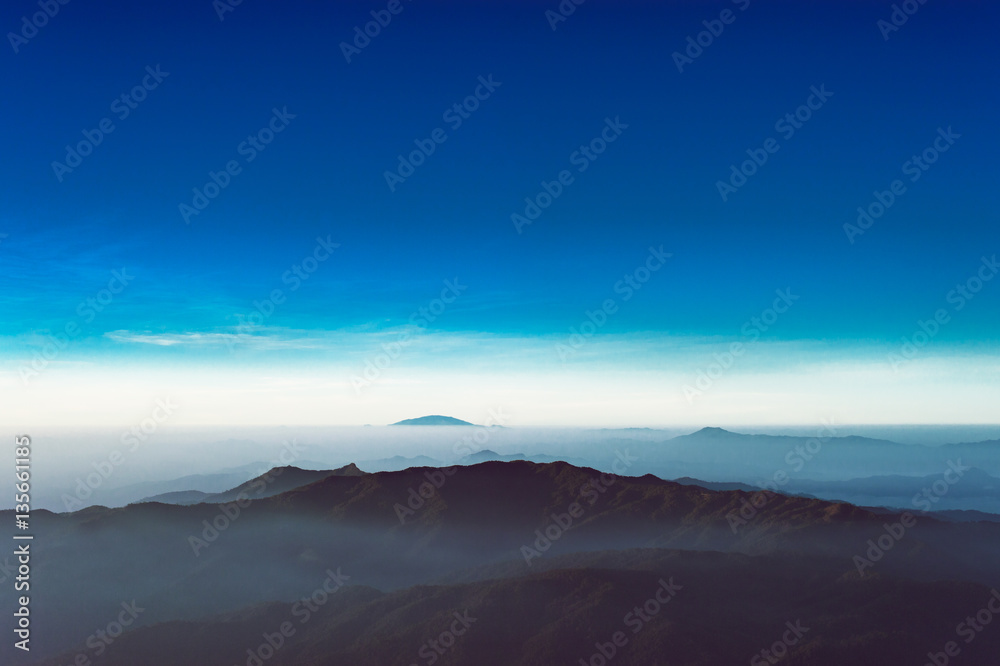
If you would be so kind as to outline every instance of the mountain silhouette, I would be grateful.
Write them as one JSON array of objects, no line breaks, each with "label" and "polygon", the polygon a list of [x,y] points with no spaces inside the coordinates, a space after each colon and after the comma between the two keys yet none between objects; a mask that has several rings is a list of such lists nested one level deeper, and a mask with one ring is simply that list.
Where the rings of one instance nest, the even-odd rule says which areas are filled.
[{"label": "mountain silhouette", "polygon": [[164,494],[144,499],[143,502],[157,502],[173,504],[218,503],[232,502],[243,497],[250,499],[259,499],[269,497],[310,484],[331,476],[360,476],[366,473],[352,463],[335,470],[306,470],[293,466],[276,467],[250,480],[224,492],[207,494],[197,491],[184,491]]},{"label": "mountain silhouette", "polygon": [[[100,663],[105,666],[188,666],[196,654],[198,666],[230,666],[235,663],[254,663],[253,654],[268,654],[268,666],[323,666],[329,664],[373,665],[431,663],[427,655],[443,656],[443,663],[493,666],[589,663],[591,654],[613,654],[621,664],[683,664],[707,666],[744,663],[785,636],[790,642],[782,662],[800,666],[870,665],[922,663],[937,636],[954,635],[954,621],[991,600],[990,588],[980,585],[918,582],[875,576],[865,579],[844,575],[838,562],[832,559],[639,549],[583,553],[552,558],[529,572],[516,563],[502,564],[451,582],[382,592],[350,579],[307,615],[303,602],[267,603],[195,621],[167,621],[126,633],[109,646]],[[962,647],[963,663],[995,663],[1000,634],[986,630],[972,645]],[[447,648],[437,652],[429,643],[451,629],[458,633],[439,642]],[[70,650],[61,658],[43,662],[41,666],[62,666],[75,656]],[[288,622],[288,636],[276,636],[277,628]],[[611,640],[620,631],[617,646]]]},{"label": "mountain silhouette", "polygon": [[430,415],[417,418],[403,420],[389,425],[400,426],[406,425],[427,426],[471,426],[475,424],[452,417],[437,415]]},{"label": "mountain silhouette", "polygon": [[[1000,579],[1000,523],[946,523],[923,515],[859,574],[855,556],[865,556],[902,520],[898,513],[870,511],[843,503],[678,484],[649,475],[628,478],[562,463],[514,461],[445,468],[425,467],[371,474],[331,475],[267,497],[243,487],[250,500],[182,506],[150,502],[117,509],[93,507],[73,513],[32,512],[33,531],[46,550],[31,571],[47,584],[32,589],[32,623],[47,639],[33,656],[49,657],[83,644],[94,631],[94,618],[113,617],[125,597],[147,608],[137,625],[168,633],[134,633],[140,643],[119,640],[122,663],[168,664],[173,648],[150,652],[149,646],[168,646],[173,631],[191,631],[193,646],[223,635],[230,665],[242,662],[259,626],[219,615],[262,612],[259,604],[290,602],[312,593],[331,569],[341,568],[354,584],[379,591],[347,603],[329,626],[318,621],[302,632],[303,644],[274,663],[345,663],[329,656],[349,653],[361,663],[412,663],[431,626],[424,621],[494,597],[500,606],[479,606],[485,618],[497,608],[538,622],[482,630],[483,641],[527,645],[524,659],[497,651],[512,663],[543,663],[572,656],[564,650],[575,644],[585,660],[607,631],[603,590],[621,589],[621,602],[655,589],[655,579],[626,584],[621,571],[644,567],[606,557],[609,575],[595,569],[574,573],[548,571],[557,562],[587,561],[588,553],[631,550],[686,551],[692,567],[718,595],[692,594],[689,608],[665,624],[663,640],[676,640],[675,624],[701,636],[714,610],[698,616],[700,605],[725,604],[725,588],[739,579],[756,590],[757,600],[732,601],[733,609],[750,608],[779,629],[801,596],[763,583],[766,567],[802,567],[801,590],[812,576],[824,580],[833,601],[844,592],[842,608],[815,606],[815,616],[830,618],[830,642],[813,646],[829,659],[788,663],[837,663],[836,655],[860,655],[848,644],[873,645],[899,656],[876,636],[897,632],[896,614],[906,617],[927,581],[967,581],[954,588],[941,582],[942,597],[969,600]],[[911,581],[883,600],[883,613],[866,626],[849,619],[848,608],[871,608],[884,589],[875,584],[883,576]],[[708,655],[686,663],[711,663],[714,648],[681,642],[677,656]],[[309,480],[304,470],[281,468],[266,488]],[[751,622],[735,645],[769,645],[765,630]],[[335,647],[322,636],[344,637],[343,631],[359,632],[357,648]],[[954,619],[942,620],[953,605],[919,615],[953,632]],[[381,632],[366,623],[370,612],[395,618]],[[592,607],[596,615],[581,614],[559,631],[561,613]],[[455,652],[455,663],[496,663],[474,651],[464,660]],[[739,572],[728,578],[714,568],[728,557]],[[215,648],[206,646],[196,662],[211,665]],[[0,599],[0,612],[13,612],[11,595]],[[651,657],[636,641],[634,656]],[[858,580],[858,597],[845,594]],[[419,600],[429,596],[439,599],[422,607]],[[550,598],[553,614],[540,613]],[[60,594],[73,588],[72,604]],[[581,634],[568,630],[578,621]]]}]

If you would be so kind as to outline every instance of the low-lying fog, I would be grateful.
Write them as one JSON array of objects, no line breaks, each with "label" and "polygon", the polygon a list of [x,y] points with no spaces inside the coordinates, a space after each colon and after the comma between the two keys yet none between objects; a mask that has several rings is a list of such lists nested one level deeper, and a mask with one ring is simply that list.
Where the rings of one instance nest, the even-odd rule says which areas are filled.
[{"label": "low-lying fog", "polygon": [[[523,454],[542,463],[556,458],[609,471],[619,451],[639,458],[625,474],[653,473],[667,479],[689,476],[709,481],[730,481],[761,485],[783,470],[791,479],[787,491],[816,492],[794,489],[795,483],[810,480],[837,481],[887,475],[925,476],[944,473],[947,460],[962,452],[964,465],[974,465],[993,476],[1000,476],[1000,443],[954,450],[939,445],[1000,439],[1000,426],[835,426],[832,433],[823,427],[729,427],[730,432],[812,438],[818,450],[806,459],[791,453],[799,440],[729,438],[722,432],[674,442],[672,438],[692,434],[699,428],[641,429],[608,429],[436,426],[394,426],[241,428],[237,427],[187,428],[147,425],[147,431],[59,430],[32,432],[33,506],[60,512],[94,504],[120,505],[165,492],[188,489],[220,493],[275,466],[292,465],[309,469],[328,469],[356,462],[366,472],[399,469],[415,465],[445,465],[464,462],[467,455],[487,449],[503,456]],[[989,508],[991,501],[953,505],[957,492],[938,508]],[[882,441],[865,441],[842,445],[836,437],[861,436]],[[13,508],[10,497],[0,500],[1,509]],[[395,456],[418,459],[410,461],[390,461]],[[884,439],[907,446],[889,446]],[[1000,511],[1000,487],[996,505]]]}]

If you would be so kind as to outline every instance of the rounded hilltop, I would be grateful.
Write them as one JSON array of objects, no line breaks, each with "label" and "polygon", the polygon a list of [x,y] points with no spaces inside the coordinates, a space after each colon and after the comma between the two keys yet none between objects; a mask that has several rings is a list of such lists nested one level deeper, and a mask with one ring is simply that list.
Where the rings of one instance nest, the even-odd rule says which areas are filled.
[{"label": "rounded hilltop", "polygon": [[452,417],[439,415],[430,415],[417,418],[403,420],[389,425],[398,426],[412,426],[416,425],[429,426],[471,426],[475,425],[469,422]]}]

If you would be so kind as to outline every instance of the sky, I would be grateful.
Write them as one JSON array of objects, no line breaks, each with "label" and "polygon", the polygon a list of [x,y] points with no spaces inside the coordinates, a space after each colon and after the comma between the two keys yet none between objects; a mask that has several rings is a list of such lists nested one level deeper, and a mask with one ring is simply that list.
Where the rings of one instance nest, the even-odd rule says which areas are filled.
[{"label": "sky", "polygon": [[66,3],[49,18],[37,2],[14,0],[0,8],[2,82],[0,253],[0,422],[12,428],[137,424],[166,397],[177,402],[177,425],[363,424],[441,413],[483,423],[490,409],[505,407],[517,425],[639,426],[812,423],[831,416],[848,423],[995,423],[1000,392],[998,243],[997,5],[987,2],[905,4],[911,15],[887,2],[432,2],[282,2]]}]

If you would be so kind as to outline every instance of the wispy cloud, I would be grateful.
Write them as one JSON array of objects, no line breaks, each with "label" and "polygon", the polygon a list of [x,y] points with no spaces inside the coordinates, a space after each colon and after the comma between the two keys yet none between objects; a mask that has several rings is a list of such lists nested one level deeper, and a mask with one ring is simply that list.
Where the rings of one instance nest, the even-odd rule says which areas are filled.
[{"label": "wispy cloud", "polygon": [[150,345],[162,347],[185,346],[214,347],[228,347],[241,346],[261,350],[296,349],[321,349],[329,346],[329,340],[309,335],[296,335],[287,331],[259,333],[220,332],[153,333],[118,330],[105,333],[104,337],[116,343],[127,344]]}]

